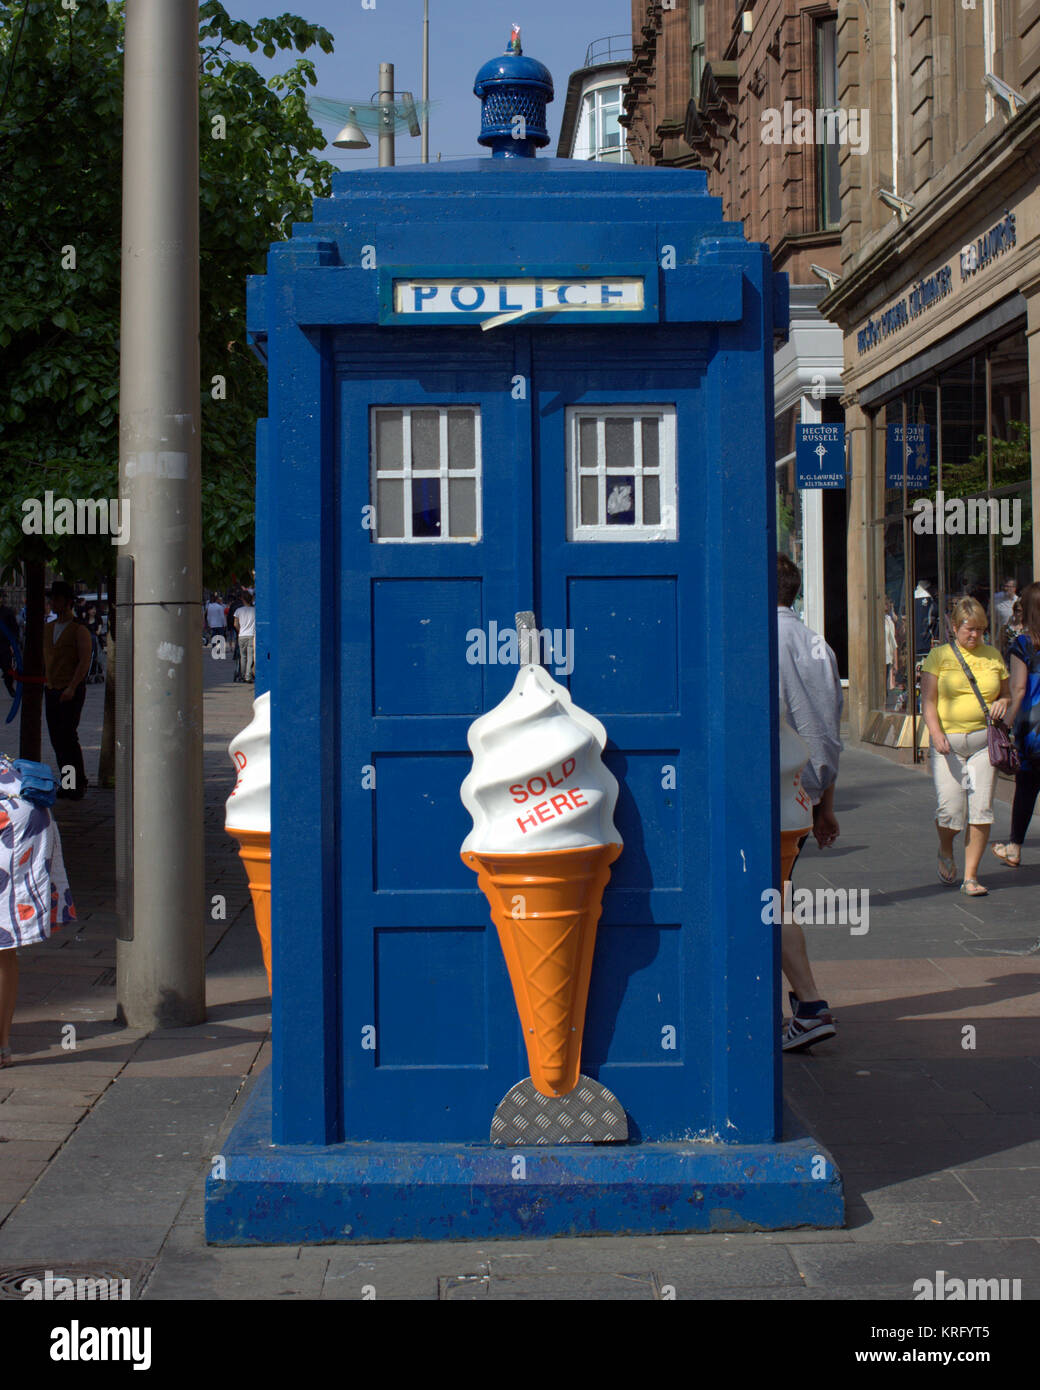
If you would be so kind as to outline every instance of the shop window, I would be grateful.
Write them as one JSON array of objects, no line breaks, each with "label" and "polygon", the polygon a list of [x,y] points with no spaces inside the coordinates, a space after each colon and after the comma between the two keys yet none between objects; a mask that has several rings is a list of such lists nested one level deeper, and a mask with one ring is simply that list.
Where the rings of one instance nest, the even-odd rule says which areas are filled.
[{"label": "shop window", "polygon": [[818,225],[820,229],[838,228],[840,221],[840,187],[838,106],[837,25],[835,17],[817,20],[815,26],[816,84],[816,110],[835,113],[831,120],[825,120],[824,125],[828,138],[817,147],[817,187]]},{"label": "shop window", "polygon": [[1030,462],[1030,431],[1027,339],[1023,331],[993,346],[990,352],[991,423],[993,439],[993,487],[998,488],[1029,481],[1031,475]]},{"label": "shop window", "polygon": [[371,419],[371,500],[375,507],[375,541],[475,541],[481,537],[481,470],[480,415],[476,408],[440,407],[373,408]]},{"label": "shop window", "polygon": [[932,645],[947,641],[947,619],[956,600],[967,595],[976,598],[989,613],[988,642],[1002,646],[1006,604],[998,610],[997,597],[1008,577],[1016,579],[1019,591],[1032,579],[1032,533],[1027,350],[1021,330],[942,371],[936,379],[916,385],[885,405],[874,418],[875,474],[885,482],[886,425],[927,425],[929,434],[928,488],[885,487],[880,521],[883,540],[883,599],[874,621],[884,685],[882,707],[920,714],[918,669]]},{"label": "shop window", "polygon": [[598,409],[570,408],[567,413],[568,451],[568,538],[574,540],[618,541],[639,540],[667,540],[676,539],[675,407],[643,407],[609,406]]}]

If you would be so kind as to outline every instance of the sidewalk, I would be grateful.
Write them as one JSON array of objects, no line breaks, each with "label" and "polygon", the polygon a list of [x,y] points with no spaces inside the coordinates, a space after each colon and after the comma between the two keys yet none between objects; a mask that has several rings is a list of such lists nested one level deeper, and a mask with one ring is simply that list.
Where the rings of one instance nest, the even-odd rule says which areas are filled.
[{"label": "sidewalk", "polygon": [[[233,781],[226,743],[249,719],[252,688],[231,684],[230,663],[207,662],[205,704],[207,898],[226,898],[226,919],[207,923],[208,1021],[195,1028],[144,1034],[114,1027],[113,795],[92,787],[82,803],[59,803],[58,816],[80,924],[22,955],[22,986],[13,1037],[16,1066],[0,1074],[0,1298],[18,1297],[16,1282],[28,1272],[128,1278],[135,1298],[192,1300],[362,1298],[367,1287],[377,1298],[550,1300],[677,1299],[912,1300],[917,1279],[1020,1278],[1023,1301],[1040,1297],[1040,847],[1026,845],[1023,870],[1010,872],[988,853],[980,874],[991,896],[972,901],[937,882],[931,782],[925,773],[855,749],[844,755],[838,802],[842,839],[826,853],[809,844],[796,871],[795,886],[869,889],[869,931],[854,936],[846,926],[808,928],[811,959],[840,1025],[838,1039],[784,1062],[786,1101],[839,1163],[846,1185],[848,1228],[830,1232],[578,1239],[526,1242],[211,1249],[202,1240],[203,1179],[252,1082],[269,1060],[267,991],[244,873],[223,828],[223,801]],[[101,687],[91,687],[82,732],[99,734]],[[997,804],[994,838],[1007,834],[1009,807]],[[97,751],[87,757],[92,782]]]}]

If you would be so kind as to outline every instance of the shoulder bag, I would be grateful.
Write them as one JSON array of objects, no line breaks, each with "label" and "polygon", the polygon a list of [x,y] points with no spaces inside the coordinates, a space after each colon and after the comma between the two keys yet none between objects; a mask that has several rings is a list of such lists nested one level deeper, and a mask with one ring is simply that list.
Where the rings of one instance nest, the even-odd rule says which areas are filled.
[{"label": "shoulder bag", "polygon": [[981,705],[986,719],[988,752],[991,765],[996,769],[1013,776],[1020,768],[1020,759],[1011,737],[1010,732],[1002,720],[992,717],[975,679],[963,657],[955,640],[951,634],[949,643]]}]

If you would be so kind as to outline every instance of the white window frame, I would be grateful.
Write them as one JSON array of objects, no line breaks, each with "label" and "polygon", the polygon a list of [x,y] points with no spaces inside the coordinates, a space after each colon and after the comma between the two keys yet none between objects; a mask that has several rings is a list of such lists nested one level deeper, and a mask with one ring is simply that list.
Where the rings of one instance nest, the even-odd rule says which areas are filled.
[{"label": "white window frame", "polygon": [[[569,541],[619,543],[677,540],[677,496],[676,409],[674,404],[597,404],[568,406],[566,411],[567,537]],[[635,484],[636,522],[632,525],[607,525],[606,520],[606,490],[605,421],[607,417],[641,418],[654,417],[659,421],[658,440],[660,465],[658,469],[661,520],[658,525],[647,526],[640,523],[642,507],[642,431],[639,426],[633,430],[634,454],[632,472]],[[598,515],[605,519],[593,526],[580,524],[580,478],[594,474],[598,479]],[[597,465],[595,470],[580,467],[579,419],[594,416],[597,420]]]},{"label": "white window frame", "polygon": [[619,151],[619,163],[632,162],[627,150],[627,130],[619,125],[619,145],[604,145],[603,116],[604,99],[606,95],[617,96],[619,115],[623,113],[624,83],[617,79],[608,83],[587,88],[583,93],[577,136],[574,147],[575,157],[591,162],[616,162],[605,160],[605,156]]},{"label": "white window frame", "polygon": [[[466,402],[454,402],[450,404],[433,403],[397,404],[386,403],[370,407],[369,428],[370,463],[370,502],[373,506],[376,524],[371,533],[372,542],[382,544],[476,544],[482,540],[482,428],[480,407]],[[412,536],[411,484],[414,477],[423,480],[439,479],[441,534],[437,536]],[[439,470],[412,471],[411,420],[413,411],[438,411]],[[448,413],[460,410],[472,411],[474,419],[474,468],[450,468],[448,457]],[[449,479],[469,479],[475,484],[475,536],[450,536]],[[399,470],[378,468],[376,423],[380,413],[402,413],[402,466]],[[383,536],[379,535],[378,484],[380,480],[402,482],[404,498],[404,536]]]}]

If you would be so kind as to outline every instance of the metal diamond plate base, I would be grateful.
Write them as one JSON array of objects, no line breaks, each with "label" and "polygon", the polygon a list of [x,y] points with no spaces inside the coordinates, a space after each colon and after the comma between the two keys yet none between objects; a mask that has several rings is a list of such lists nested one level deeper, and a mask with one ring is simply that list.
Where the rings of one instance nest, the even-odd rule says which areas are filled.
[{"label": "metal diamond plate base", "polygon": [[627,1118],[623,1107],[609,1090],[585,1075],[580,1075],[575,1088],[564,1097],[550,1098],[537,1091],[530,1077],[513,1086],[497,1107],[492,1121],[490,1139],[493,1144],[506,1146],[622,1142],[628,1139]]}]

